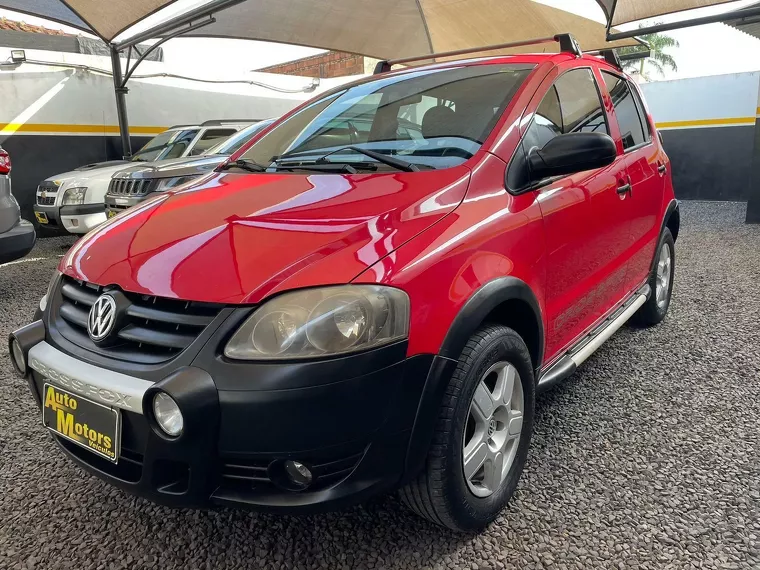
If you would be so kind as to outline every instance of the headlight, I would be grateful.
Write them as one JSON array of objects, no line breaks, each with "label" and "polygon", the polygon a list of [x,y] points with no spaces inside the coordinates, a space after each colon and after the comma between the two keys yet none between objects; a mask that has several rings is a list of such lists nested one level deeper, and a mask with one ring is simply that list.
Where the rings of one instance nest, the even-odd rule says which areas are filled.
[{"label": "headlight", "polygon": [[63,196],[62,203],[64,205],[80,205],[84,203],[87,187],[76,187],[74,188],[70,188],[65,191]]},{"label": "headlight", "polygon": [[225,355],[230,358],[247,360],[266,359],[291,359],[340,354],[364,350],[404,338],[408,335],[409,321],[409,298],[403,291],[383,286],[369,285],[349,285],[297,291],[283,294],[264,304],[239,328],[225,348]]},{"label": "headlight", "polygon": [[172,189],[191,181],[197,178],[197,176],[183,176],[179,177],[166,178],[160,179],[156,187],[156,191],[164,191]]}]

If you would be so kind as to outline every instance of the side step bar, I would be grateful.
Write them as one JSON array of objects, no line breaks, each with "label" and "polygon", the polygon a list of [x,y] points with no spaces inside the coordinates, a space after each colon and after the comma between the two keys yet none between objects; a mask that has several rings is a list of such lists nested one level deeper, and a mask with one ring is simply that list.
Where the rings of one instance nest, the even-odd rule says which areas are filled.
[{"label": "side step bar", "polygon": [[615,311],[587,335],[554,364],[541,374],[538,384],[538,391],[543,391],[572,375],[580,365],[584,362],[607,340],[628,321],[631,317],[647,300],[651,293],[650,285],[646,285],[634,294],[632,298]]}]

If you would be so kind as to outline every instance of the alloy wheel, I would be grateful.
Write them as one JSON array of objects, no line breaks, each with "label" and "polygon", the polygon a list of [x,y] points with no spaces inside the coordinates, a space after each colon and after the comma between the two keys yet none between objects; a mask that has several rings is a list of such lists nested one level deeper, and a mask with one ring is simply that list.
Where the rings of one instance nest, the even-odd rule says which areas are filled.
[{"label": "alloy wheel", "polygon": [[506,478],[514,461],[520,441],[524,410],[524,398],[521,380],[516,368],[507,362],[498,362],[490,367],[483,376],[477,386],[470,405],[463,441],[463,468],[466,481],[471,492],[478,497],[488,497],[497,491]]},{"label": "alloy wheel", "polygon": [[671,276],[671,254],[670,249],[667,243],[663,243],[661,249],[657,265],[656,282],[656,290],[655,292],[657,304],[660,309],[664,308],[667,302],[668,295]]}]

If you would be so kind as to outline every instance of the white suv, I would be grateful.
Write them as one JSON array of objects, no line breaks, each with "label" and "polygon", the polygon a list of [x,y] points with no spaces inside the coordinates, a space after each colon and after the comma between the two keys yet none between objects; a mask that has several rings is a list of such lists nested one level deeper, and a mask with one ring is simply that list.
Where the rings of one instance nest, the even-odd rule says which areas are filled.
[{"label": "white suv", "polygon": [[[42,226],[62,229],[73,234],[85,234],[106,220],[104,201],[112,175],[126,166],[129,161],[111,161],[86,165],[72,171],[51,177],[41,182],[37,189],[34,211],[37,222]],[[254,121],[213,120],[197,125],[177,125],[156,136],[131,158],[130,162],[152,162],[169,159],[200,155],[218,143]]]}]

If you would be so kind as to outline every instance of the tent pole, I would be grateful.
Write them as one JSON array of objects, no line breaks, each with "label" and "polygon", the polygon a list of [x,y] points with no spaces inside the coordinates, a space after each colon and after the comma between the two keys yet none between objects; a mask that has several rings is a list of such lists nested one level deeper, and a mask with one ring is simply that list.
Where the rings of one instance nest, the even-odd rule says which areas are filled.
[{"label": "tent pole", "polygon": [[756,17],[760,17],[760,7],[756,6],[754,7],[741,9],[733,12],[727,12],[710,16],[679,21],[659,24],[647,27],[621,32],[607,32],[607,41],[613,41],[656,33],[701,25],[721,22],[742,23],[752,23]]},{"label": "tent pole", "polygon": [[119,50],[113,44],[110,48],[113,74],[113,78],[116,101],[116,105],[118,120],[124,158],[129,158],[132,153],[129,131],[129,126],[126,102],[126,95],[128,91],[123,81]]}]

